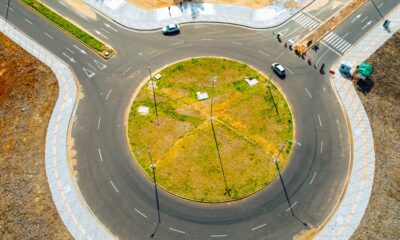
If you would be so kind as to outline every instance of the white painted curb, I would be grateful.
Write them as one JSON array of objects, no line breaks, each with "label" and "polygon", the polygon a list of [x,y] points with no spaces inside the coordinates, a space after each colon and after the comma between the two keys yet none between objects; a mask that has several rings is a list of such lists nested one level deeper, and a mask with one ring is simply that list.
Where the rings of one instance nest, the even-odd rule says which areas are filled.
[{"label": "white painted curb", "polygon": [[100,222],[91,212],[78,189],[75,179],[72,178],[69,170],[67,154],[67,139],[70,120],[73,113],[77,96],[77,90],[74,75],[67,65],[45,48],[37,43],[13,26],[7,23],[0,16],[0,30],[13,41],[52,69],[58,81],[59,89],[59,95],[49,123],[46,136],[45,157],[45,163],[47,178],[54,203],[62,220],[71,234],[76,239],[113,239],[115,238]]}]

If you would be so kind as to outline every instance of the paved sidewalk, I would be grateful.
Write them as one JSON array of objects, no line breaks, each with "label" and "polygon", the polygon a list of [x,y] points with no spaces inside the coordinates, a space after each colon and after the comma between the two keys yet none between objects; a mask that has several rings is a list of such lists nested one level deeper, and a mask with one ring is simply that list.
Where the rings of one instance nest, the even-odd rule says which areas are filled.
[{"label": "paved sidewalk", "polygon": [[268,28],[280,25],[299,11],[316,0],[305,0],[299,1],[299,6],[290,8],[284,6],[287,0],[278,0],[276,4],[259,9],[250,8],[241,6],[225,4],[195,3],[183,4],[181,9],[179,4],[174,6],[151,10],[147,10],[139,8],[132,4],[130,4],[124,0],[84,0],[86,3],[125,27],[141,30],[149,30],[158,29],[171,23],[206,22],[214,22],[235,24],[253,28]]},{"label": "paved sidewalk", "polygon": [[400,5],[397,6],[385,19],[391,20],[390,27],[391,33],[383,28],[383,20],[379,23],[362,39],[340,59],[336,63],[332,68],[336,73],[331,79],[332,83],[336,88],[338,93],[347,112],[349,123],[350,121],[353,146],[353,164],[348,186],[342,202],[335,213],[332,218],[322,230],[316,239],[349,239],[360,224],[366,210],[371,195],[374,178],[375,166],[375,155],[373,137],[371,128],[368,117],[364,108],[353,85],[352,81],[341,76],[338,70],[342,62],[347,62],[353,64],[353,68],[364,61],[389,39],[394,33],[400,29]]},{"label": "paved sidewalk", "polygon": [[53,200],[60,216],[67,228],[75,239],[113,239],[114,237],[98,220],[92,213],[81,195],[75,181],[71,176],[69,169],[67,154],[67,141],[69,122],[73,113],[77,94],[75,78],[72,72],[68,66],[45,48],[34,41],[18,29],[11,25],[5,23],[4,19],[0,17],[0,31],[31,54],[50,67],[56,76],[59,87],[59,95],[48,126],[46,135],[45,158],[46,173]]}]

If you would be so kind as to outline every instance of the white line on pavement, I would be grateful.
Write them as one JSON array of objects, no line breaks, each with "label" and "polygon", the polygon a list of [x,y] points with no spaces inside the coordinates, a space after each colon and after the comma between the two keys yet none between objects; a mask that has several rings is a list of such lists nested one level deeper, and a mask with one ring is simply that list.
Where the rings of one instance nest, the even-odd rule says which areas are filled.
[{"label": "white line on pavement", "polygon": [[220,235],[211,235],[212,238],[227,237],[227,235],[226,234],[222,234]]},{"label": "white line on pavement", "polygon": [[324,152],[323,151],[323,141],[321,141],[321,146],[320,153]]},{"label": "white line on pavement", "polygon": [[317,65],[322,58],[326,53],[328,53],[329,50],[326,50],[318,59],[316,63],[314,64]]},{"label": "white line on pavement", "polygon": [[179,41],[181,42],[172,43],[173,46],[177,45],[182,44],[185,42],[183,41]]},{"label": "white line on pavement", "polygon": [[45,33],[45,34],[48,38],[53,39],[55,38],[46,32]]},{"label": "white line on pavement", "polygon": [[112,90],[111,88],[106,96],[105,100],[107,101],[112,91]]},{"label": "white line on pavement", "polygon": [[318,113],[318,118],[320,127],[322,127],[322,124],[321,119],[319,114]]},{"label": "white line on pavement", "polygon": [[238,45],[242,45],[242,43],[232,41],[231,43],[234,44]]},{"label": "white line on pavement", "polygon": [[14,11],[10,6],[9,8],[6,4],[5,6],[7,9],[7,6],[10,11]]},{"label": "white line on pavement", "polygon": [[86,64],[88,65],[94,70],[96,70],[96,68],[92,65],[89,63]]},{"label": "white line on pavement", "polygon": [[284,55],[284,52],[283,52],[274,59],[277,60]]},{"label": "white line on pavement", "polygon": [[319,42],[321,43],[335,53],[340,56],[342,56],[342,54],[341,54],[332,48],[328,45],[326,44],[322,41]]},{"label": "white line on pavement", "polygon": [[135,208],[133,209],[139,214],[145,218],[147,218],[147,216],[137,209]]},{"label": "white line on pavement", "polygon": [[214,39],[204,38],[200,40],[204,41],[212,41]]},{"label": "white line on pavement", "polygon": [[313,182],[317,173],[318,172],[314,172],[314,174],[309,184],[311,185]]},{"label": "white line on pavement", "polygon": [[263,225],[260,225],[251,229],[253,231],[261,228],[267,225],[265,224],[261,224]]},{"label": "white line on pavement", "polygon": [[99,130],[101,121],[101,117],[99,117],[97,127],[98,131]]},{"label": "white line on pavement", "polygon": [[71,48],[66,47],[66,51],[67,49],[70,53],[75,54],[75,52],[70,49]]},{"label": "white line on pavement", "polygon": [[261,50],[259,50],[259,52],[269,57],[270,55],[267,53]]},{"label": "white line on pavement", "polygon": [[384,4],[384,2],[383,2],[376,7],[381,8]]},{"label": "white line on pavement", "polygon": [[321,20],[306,12],[303,12],[303,13],[317,21],[322,22]]},{"label": "white line on pavement", "polygon": [[101,162],[103,162],[102,153],[101,155],[101,150],[102,149],[98,148],[98,152]]},{"label": "white line on pavement", "polygon": [[123,76],[133,67],[129,67],[122,73],[122,77]]},{"label": "white line on pavement", "polygon": [[102,27],[100,29],[105,32],[109,34],[111,33]]},{"label": "white line on pavement", "polygon": [[87,55],[86,51],[82,49],[75,45],[72,46],[83,54],[86,55]]},{"label": "white line on pavement", "polygon": [[294,75],[293,71],[286,66],[286,69],[293,75]]},{"label": "white line on pavement", "polygon": [[310,98],[312,98],[312,96],[306,87],[305,89]]},{"label": "white line on pavement", "polygon": [[365,21],[365,20],[369,18],[367,17],[366,17],[362,19],[361,22],[361,23]]},{"label": "white line on pavement", "polygon": [[109,181],[110,183],[117,193],[119,193],[118,189],[116,187],[112,181],[112,180],[109,179]]},{"label": "white line on pavement", "polygon": [[32,25],[33,25],[33,23],[27,19],[25,17],[24,19],[25,21]]},{"label": "white line on pavement", "polygon": [[286,208],[286,212],[290,211],[290,209],[294,209],[293,208],[297,203],[297,201],[295,202],[287,209]]},{"label": "white line on pavement", "polygon": [[185,232],[180,230],[175,229],[170,227],[169,230],[180,233],[185,234]]}]

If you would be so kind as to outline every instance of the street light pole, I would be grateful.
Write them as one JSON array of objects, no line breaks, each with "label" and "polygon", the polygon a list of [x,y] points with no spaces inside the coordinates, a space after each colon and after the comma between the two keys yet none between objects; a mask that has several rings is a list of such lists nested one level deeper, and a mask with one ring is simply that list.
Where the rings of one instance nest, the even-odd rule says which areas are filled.
[{"label": "street light pole", "polygon": [[381,17],[381,18],[385,18],[384,17],[377,6],[376,5],[374,1],[375,0],[371,0],[372,3]]},{"label": "street light pole", "polygon": [[12,0],[8,0],[7,4],[7,8],[6,12],[5,21],[7,22],[10,5],[10,1]]},{"label": "street light pole", "polygon": [[230,195],[230,193],[227,186],[227,183],[225,175],[221,157],[217,139],[213,122],[213,110],[214,96],[214,92],[215,86],[217,79],[215,76],[212,76],[210,80],[212,84],[211,104],[210,109],[210,119],[213,135],[214,140],[216,147],[216,148],[218,155],[220,166],[224,181],[225,186],[225,190],[229,197]]},{"label": "street light pole", "polygon": [[156,113],[157,123],[158,127],[159,125],[159,120],[157,104],[156,96],[155,91],[154,81],[152,75],[150,64],[148,59],[145,58],[141,52],[140,51],[138,55],[142,57],[146,62],[151,84],[153,95],[153,100]]}]

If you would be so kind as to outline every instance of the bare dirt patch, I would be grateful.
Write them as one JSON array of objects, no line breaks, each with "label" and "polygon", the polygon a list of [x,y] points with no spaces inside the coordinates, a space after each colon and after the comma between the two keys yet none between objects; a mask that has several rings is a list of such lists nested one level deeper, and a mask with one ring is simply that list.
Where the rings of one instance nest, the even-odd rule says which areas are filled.
[{"label": "bare dirt patch", "polygon": [[45,137],[48,124],[58,93],[58,85],[55,77],[49,68],[0,33],[0,149],[0,239],[72,239],[60,218],[53,202],[47,180],[44,163],[45,149]]},{"label": "bare dirt patch", "polygon": [[356,84],[360,98],[367,112],[372,129],[374,139],[376,163],[374,183],[371,198],[366,212],[359,227],[351,239],[355,240],[376,239],[399,239],[400,233],[400,187],[400,97],[400,79],[398,71],[400,68],[400,58],[397,56],[400,51],[400,32],[398,32],[366,61],[372,64],[375,70],[371,77],[373,81],[373,85],[369,84]]},{"label": "bare dirt patch", "polygon": [[[185,3],[214,3],[227,4],[231,4],[249,7],[254,8],[262,8],[268,5],[275,4],[281,2],[278,0],[190,0],[182,0],[184,1],[176,0],[149,0],[145,1],[141,0],[128,0],[128,2],[132,3],[141,8],[148,9],[162,8],[174,5],[179,5],[180,2]],[[285,6],[290,7],[294,7],[298,6],[298,1],[293,0],[285,2]]]}]

